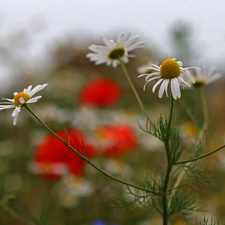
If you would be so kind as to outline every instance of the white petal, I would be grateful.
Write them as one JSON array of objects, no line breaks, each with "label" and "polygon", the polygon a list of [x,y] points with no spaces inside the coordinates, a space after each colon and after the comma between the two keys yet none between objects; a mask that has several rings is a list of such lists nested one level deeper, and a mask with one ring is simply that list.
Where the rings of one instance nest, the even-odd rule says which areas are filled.
[{"label": "white petal", "polygon": [[158,80],[154,86],[153,85],[152,91],[154,94],[156,87],[165,79],[161,78],[159,81]]},{"label": "white petal", "polygon": [[38,96],[34,97],[28,100],[27,103],[30,103],[28,104],[33,103],[34,103],[38,101],[38,99],[42,98],[42,96]]},{"label": "white petal", "polygon": [[9,101],[9,104],[14,103],[14,99],[2,98],[2,100],[5,100]]},{"label": "white petal", "polygon": [[28,85],[28,88],[26,88],[22,91],[29,94],[32,88],[32,85],[30,85],[29,87]]},{"label": "white petal", "polygon": [[191,71],[186,70],[182,70],[181,76],[182,74],[184,78],[184,75],[187,80],[188,78],[188,82],[191,81],[193,83],[195,83],[195,79],[194,78],[190,72]]},{"label": "white petal", "polygon": [[[177,61],[177,62],[181,68],[183,65],[182,61]],[[177,60],[175,59],[174,59],[175,61]]]},{"label": "white petal", "polygon": [[8,109],[15,108],[15,106],[13,105],[0,105],[0,110]]},{"label": "white petal", "polygon": [[144,86],[143,89],[145,92],[146,85],[150,82],[155,79],[158,79],[158,77],[154,77],[148,80],[147,81]]},{"label": "white petal", "polygon": [[181,97],[180,87],[179,82],[177,78],[173,78],[172,80],[171,78],[171,90],[173,98],[176,100],[176,99]]},{"label": "white petal", "polygon": [[222,74],[218,73],[213,74],[209,79],[208,82],[210,83],[218,79],[223,77]]},{"label": "white petal", "polygon": [[190,87],[191,85],[185,81],[182,77],[178,77],[178,79],[180,83],[184,88],[185,84],[186,86]]},{"label": "white petal", "polygon": [[17,114],[13,119],[13,125],[15,126],[16,125],[19,114]]},{"label": "white petal", "polygon": [[112,40],[107,39],[106,37],[102,35],[103,36],[100,36],[101,39],[106,46],[111,47],[115,45],[115,42]]},{"label": "white petal", "polygon": [[166,92],[167,98],[168,96],[168,92],[167,91],[168,87],[169,79],[164,79],[160,87],[158,96],[160,97],[158,98],[162,98],[164,91]]},{"label": "white petal", "polygon": [[21,107],[15,107],[15,108],[12,114],[12,117],[14,117],[20,113],[21,109]]},{"label": "white petal", "polygon": [[20,103],[23,104],[25,103],[25,101],[23,97],[20,97],[19,100]]},{"label": "white petal", "polygon": [[28,93],[30,96],[31,97],[38,92],[43,89],[49,84],[47,82],[46,84],[38,85],[37,86],[32,89],[34,90],[32,90]]}]

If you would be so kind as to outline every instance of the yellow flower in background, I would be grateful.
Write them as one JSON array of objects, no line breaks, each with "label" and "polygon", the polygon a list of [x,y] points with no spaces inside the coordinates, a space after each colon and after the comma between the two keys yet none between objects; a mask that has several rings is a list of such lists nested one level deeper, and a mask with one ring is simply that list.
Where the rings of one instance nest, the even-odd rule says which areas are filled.
[{"label": "yellow flower in background", "polygon": [[197,125],[190,121],[188,121],[184,122],[181,126],[180,133],[181,131],[181,136],[184,138],[185,142],[194,142],[198,139],[200,132],[199,127],[198,129]]},{"label": "yellow flower in background", "polygon": [[176,225],[186,225],[188,224],[184,221],[180,220],[178,221],[177,221],[173,224]]}]

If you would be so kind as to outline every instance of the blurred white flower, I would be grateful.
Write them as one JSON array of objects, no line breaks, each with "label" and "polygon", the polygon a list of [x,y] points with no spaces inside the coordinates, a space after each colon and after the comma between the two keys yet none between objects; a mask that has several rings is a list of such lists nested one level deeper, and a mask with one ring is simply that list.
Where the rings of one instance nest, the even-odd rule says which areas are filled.
[{"label": "blurred white flower", "polygon": [[43,85],[38,85],[32,89],[32,85],[28,86],[28,88],[26,88],[21,92],[15,92],[14,94],[14,98],[12,99],[4,98],[2,99],[7,101],[3,102],[0,102],[0,110],[14,108],[14,110],[12,114],[13,120],[13,125],[16,125],[18,116],[21,110],[21,108],[23,105],[37,102],[42,96],[31,97],[35,94],[46,87],[49,84],[41,84]]},{"label": "blurred white flower", "polygon": [[221,73],[216,72],[216,67],[212,66],[209,66],[208,68],[202,71],[203,70],[198,70],[194,71],[197,73],[193,74],[192,72],[195,82],[190,84],[194,87],[199,87],[204,86],[213,82],[218,79],[223,77]]},{"label": "blurred white flower", "polygon": [[102,41],[103,41],[105,45],[96,45],[92,44],[89,48],[92,52],[92,53],[87,54],[87,58],[90,58],[90,61],[95,61],[95,65],[106,63],[108,66],[111,65],[115,67],[120,63],[119,59],[120,60],[124,63],[128,63],[129,59],[127,58],[132,57],[134,57],[134,55],[129,53],[129,52],[139,48],[143,48],[144,41],[140,41],[140,36],[134,35],[136,36],[131,36],[131,33],[126,34],[122,33],[118,36],[116,43],[114,40],[110,40],[103,36],[100,37]]},{"label": "blurred white flower", "polygon": [[82,197],[86,197],[91,195],[93,193],[94,187],[91,182],[83,178],[79,177],[79,178],[72,175],[63,176],[59,183],[56,183],[55,190],[59,203],[60,204],[65,207],[71,208],[77,205],[82,198]]}]

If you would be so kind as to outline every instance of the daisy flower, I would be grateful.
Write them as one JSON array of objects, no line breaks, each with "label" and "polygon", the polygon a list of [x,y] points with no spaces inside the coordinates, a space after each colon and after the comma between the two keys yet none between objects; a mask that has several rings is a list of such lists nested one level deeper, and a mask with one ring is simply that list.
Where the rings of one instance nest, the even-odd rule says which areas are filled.
[{"label": "daisy flower", "polygon": [[21,107],[26,104],[30,103],[34,103],[38,101],[42,96],[39,96],[33,97],[34,93],[35,94],[46,87],[49,84],[41,84],[43,85],[38,85],[32,89],[32,85],[28,86],[28,88],[26,88],[21,92],[15,92],[14,94],[14,98],[12,99],[4,98],[2,99],[7,101],[3,102],[0,102],[0,110],[14,108],[14,110],[12,114],[13,120],[13,125],[16,125],[18,116],[21,110]]},{"label": "daisy flower", "polygon": [[145,77],[146,82],[143,88],[145,90],[147,84],[152,81],[158,79],[158,80],[155,84],[152,89],[153,94],[154,93],[157,87],[160,85],[158,96],[161,99],[164,93],[165,92],[168,98],[168,87],[170,84],[170,89],[172,93],[173,98],[176,100],[176,99],[181,97],[181,94],[180,87],[191,86],[189,83],[191,82],[193,83],[195,82],[193,77],[190,72],[189,69],[194,68],[198,68],[196,67],[192,67],[184,68],[182,67],[183,65],[181,61],[177,61],[173,58],[174,59],[167,59],[159,66],[158,66],[154,64],[150,64],[150,66],[146,67],[139,68],[139,72],[144,73],[140,75],[137,77],[141,77],[145,76],[146,78]]},{"label": "daisy flower", "polygon": [[111,65],[115,67],[120,63],[119,59],[120,60],[124,63],[128,63],[129,59],[129,57],[136,57],[132,54],[130,54],[130,52],[136,49],[141,48],[143,47],[144,41],[140,41],[140,36],[134,35],[136,36],[131,36],[131,33],[126,34],[122,33],[118,36],[116,43],[114,40],[110,40],[103,36],[100,37],[103,42],[106,45],[93,45],[89,46],[89,50],[93,51],[92,52],[92,53],[87,54],[87,58],[90,58],[90,61],[95,61],[96,66],[97,65],[105,63],[107,64],[107,66]]},{"label": "daisy flower", "polygon": [[218,73],[217,71],[216,73],[216,68],[213,66],[211,66],[209,67],[203,71],[201,71],[197,70],[195,74],[193,74],[193,75],[195,82],[190,84],[192,85],[192,86],[197,88],[203,86],[204,86],[211,83],[220,78],[222,78],[222,74]]}]

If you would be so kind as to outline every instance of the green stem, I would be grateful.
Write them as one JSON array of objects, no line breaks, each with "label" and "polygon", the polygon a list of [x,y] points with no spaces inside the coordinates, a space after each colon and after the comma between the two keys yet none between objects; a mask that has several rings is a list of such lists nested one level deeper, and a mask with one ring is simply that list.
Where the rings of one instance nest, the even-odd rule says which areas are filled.
[{"label": "green stem", "polygon": [[8,213],[9,214],[17,220],[24,224],[29,225],[34,225],[36,224],[32,221],[31,221],[27,218],[19,213],[15,211],[11,208],[8,206],[4,204],[1,204],[1,205]]},{"label": "green stem", "polygon": [[201,138],[202,140],[204,134],[208,127],[209,119],[208,112],[208,108],[207,103],[204,92],[203,91],[202,87],[199,87],[198,90],[202,106],[203,120],[203,124],[200,131],[199,137],[199,141],[201,141]]},{"label": "green stem", "polygon": [[164,143],[166,151],[167,159],[167,169],[164,181],[164,184],[162,192],[163,193],[162,198],[163,217],[163,225],[167,225],[168,223],[168,210],[167,193],[168,185],[170,178],[170,173],[172,169],[171,159],[170,155],[169,138],[169,134],[171,126],[172,117],[173,111],[173,99],[171,96],[171,105],[170,112],[169,121],[167,129],[167,138]]},{"label": "green stem", "polygon": [[[203,123],[199,136],[199,140],[200,142],[203,136],[205,131],[207,130],[208,126],[209,119],[208,115],[208,111],[207,102],[202,88],[198,88],[199,93],[202,106],[203,112]],[[218,151],[224,148],[225,146],[225,145],[222,146],[212,151],[198,157],[184,161],[174,163],[177,165],[182,164],[184,164],[190,162],[196,161],[198,160],[206,157],[213,154]]]},{"label": "green stem", "polygon": [[128,82],[131,87],[136,98],[143,113],[147,116],[147,113],[146,112],[143,104],[134,86],[132,80],[131,80],[126,68],[123,62],[119,59],[122,69],[126,77]]},{"label": "green stem", "polygon": [[27,106],[29,105],[24,104],[23,106],[40,122],[43,126],[59,140],[66,146],[74,152],[81,158],[87,162],[90,165],[98,171],[108,177],[122,184],[138,189],[154,195],[161,195],[161,193],[154,192],[150,191],[149,190],[135,185],[127,182],[118,178],[115,177],[111,175],[105,171],[98,167],[94,164],[85,156],[75,149],[66,141],[59,136],[45,123]]},{"label": "green stem", "polygon": [[[207,130],[209,118],[208,117],[208,109],[206,99],[202,88],[200,87],[199,86],[198,91],[200,98],[202,106],[203,122],[203,124],[199,133],[199,142],[201,142],[205,132]],[[170,200],[168,204],[169,206],[171,203],[172,197],[175,193],[177,188],[181,182],[185,174],[185,170],[183,169],[179,174],[174,185],[171,197],[170,196]],[[190,160],[187,164],[188,167],[191,163],[191,161]],[[191,115],[193,114],[188,114]],[[192,118],[194,118],[193,116]]]},{"label": "green stem", "polygon": [[190,162],[196,161],[206,157],[213,154],[218,151],[224,148],[225,148],[225,145],[222,145],[222,146],[212,151],[198,157],[191,159],[183,161],[177,162],[176,161],[175,165],[184,164]]}]

